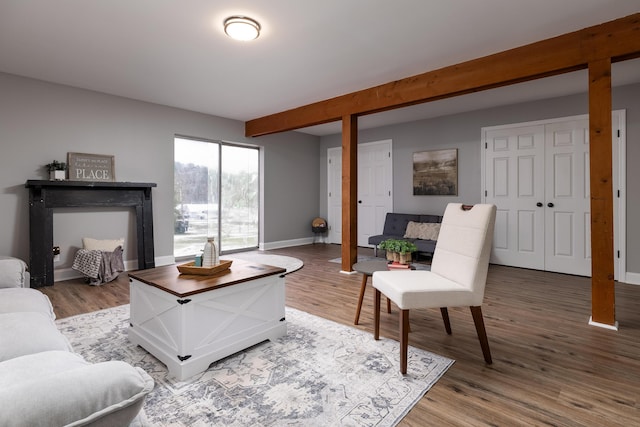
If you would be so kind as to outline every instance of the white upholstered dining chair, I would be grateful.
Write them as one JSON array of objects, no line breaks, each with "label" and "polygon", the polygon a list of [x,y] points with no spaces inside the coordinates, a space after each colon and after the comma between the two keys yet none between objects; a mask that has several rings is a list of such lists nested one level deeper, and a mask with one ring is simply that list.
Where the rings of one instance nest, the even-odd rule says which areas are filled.
[{"label": "white upholstered dining chair", "polygon": [[445,210],[430,271],[378,271],[373,274],[375,326],[374,338],[379,340],[380,308],[380,297],[381,293],[394,302],[400,309],[400,372],[406,375],[409,325],[409,310],[421,308],[440,308],[447,334],[451,334],[451,330],[447,307],[469,306],[486,363],[491,364],[492,360],[481,309],[483,300],[495,222],[496,206],[488,204],[464,205],[456,203],[450,203]]}]

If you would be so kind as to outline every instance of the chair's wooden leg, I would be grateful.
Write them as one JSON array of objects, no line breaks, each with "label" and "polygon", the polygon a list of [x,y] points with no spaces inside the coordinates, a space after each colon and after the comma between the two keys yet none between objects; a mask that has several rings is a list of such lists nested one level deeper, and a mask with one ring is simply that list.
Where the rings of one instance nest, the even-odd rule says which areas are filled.
[{"label": "chair's wooden leg", "polygon": [[369,275],[363,274],[363,277],[360,291],[358,303],[354,322],[354,325],[358,325],[361,309],[365,292],[368,276]]},{"label": "chair's wooden leg", "polygon": [[442,317],[444,322],[446,332],[450,335],[452,334],[449,316],[447,307],[442,307],[440,308]]},{"label": "chair's wooden leg", "polygon": [[387,298],[387,313],[391,313],[391,302],[389,298]]},{"label": "chair's wooden leg", "polygon": [[380,306],[381,292],[377,289],[375,289],[374,296],[374,339],[377,340],[379,339],[380,321]]},{"label": "chair's wooden leg", "polygon": [[402,309],[400,313],[400,332],[400,370],[401,374],[406,374],[407,370],[407,361],[408,345],[409,323],[409,310]]},{"label": "chair's wooden leg", "polygon": [[492,364],[492,359],[485,327],[481,310],[481,306],[471,306],[470,308],[482,350],[484,358],[487,364]]}]

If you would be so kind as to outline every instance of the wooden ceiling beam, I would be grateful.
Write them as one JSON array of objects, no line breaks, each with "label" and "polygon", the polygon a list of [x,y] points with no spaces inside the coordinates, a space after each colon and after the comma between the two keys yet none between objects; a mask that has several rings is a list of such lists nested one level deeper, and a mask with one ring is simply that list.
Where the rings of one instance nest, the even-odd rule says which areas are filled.
[{"label": "wooden ceiling beam", "polygon": [[527,45],[370,88],[248,121],[245,126],[245,135],[251,137],[293,130],[335,121],[351,115],[359,116],[446,98],[564,73],[587,68],[589,63],[597,59],[610,58],[614,61],[640,57],[640,12],[626,17]]}]

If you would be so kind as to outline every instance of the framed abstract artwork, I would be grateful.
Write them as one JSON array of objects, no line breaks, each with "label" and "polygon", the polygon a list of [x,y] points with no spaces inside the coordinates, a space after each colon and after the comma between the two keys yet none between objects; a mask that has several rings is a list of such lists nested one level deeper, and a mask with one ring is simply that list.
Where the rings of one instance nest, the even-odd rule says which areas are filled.
[{"label": "framed abstract artwork", "polygon": [[458,190],[457,186],[458,172],[457,149],[447,149],[445,150],[438,150],[417,152],[413,153],[413,195],[457,195]]}]

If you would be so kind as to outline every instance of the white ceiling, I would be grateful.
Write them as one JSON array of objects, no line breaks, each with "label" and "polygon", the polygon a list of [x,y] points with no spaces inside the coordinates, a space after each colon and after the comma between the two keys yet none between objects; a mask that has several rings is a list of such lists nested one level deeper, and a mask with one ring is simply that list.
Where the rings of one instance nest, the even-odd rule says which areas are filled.
[{"label": "white ceiling", "polygon": [[[0,0],[0,71],[219,116],[244,121],[330,98],[541,40],[639,12],[640,0],[324,0],[320,1],[282,0]],[[585,91],[587,86],[586,72],[581,72],[363,117],[358,126],[364,128]],[[236,42],[223,33],[222,20],[231,15],[248,15],[262,23],[262,35],[254,42]],[[613,79],[615,86],[640,81],[640,59],[615,65]],[[340,124],[327,124],[301,130],[318,136],[340,132]]]}]

